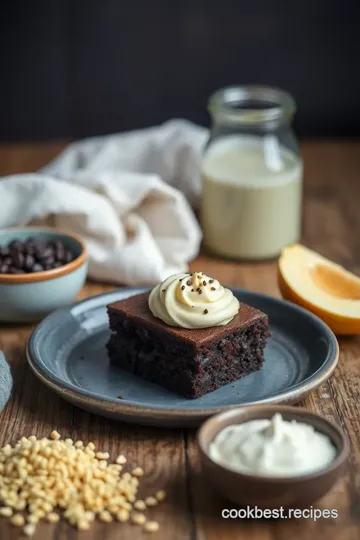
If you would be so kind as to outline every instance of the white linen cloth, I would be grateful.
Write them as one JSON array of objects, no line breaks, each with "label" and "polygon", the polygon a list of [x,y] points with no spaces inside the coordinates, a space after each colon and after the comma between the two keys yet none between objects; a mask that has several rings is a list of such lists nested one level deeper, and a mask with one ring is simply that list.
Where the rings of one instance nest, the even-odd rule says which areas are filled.
[{"label": "white linen cloth", "polygon": [[183,120],[172,120],[160,126],[137,131],[89,139],[71,144],[57,159],[36,173],[7,176],[0,180],[0,228],[43,223],[80,234],[86,242],[89,254],[89,276],[94,279],[132,285],[152,284],[161,281],[173,273],[185,271],[189,261],[197,255],[201,240],[201,231],[190,205],[197,206],[201,189],[199,166],[202,150],[208,135],[207,130]]}]

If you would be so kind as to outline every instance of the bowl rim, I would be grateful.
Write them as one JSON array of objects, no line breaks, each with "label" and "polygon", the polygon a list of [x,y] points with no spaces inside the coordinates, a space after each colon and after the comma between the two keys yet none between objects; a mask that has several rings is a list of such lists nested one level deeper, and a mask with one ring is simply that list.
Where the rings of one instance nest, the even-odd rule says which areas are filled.
[{"label": "bowl rim", "polygon": [[51,233],[56,235],[69,237],[76,241],[81,247],[81,252],[74,260],[69,263],[67,263],[58,268],[31,273],[19,274],[4,274],[0,273],[0,284],[27,284],[55,279],[71,273],[79,268],[87,261],[88,255],[85,243],[81,237],[75,233],[69,232],[63,229],[58,229],[54,227],[30,226],[23,227],[11,227],[0,229],[0,239],[2,232],[14,232],[27,231]]},{"label": "bowl rim", "polygon": [[[309,410],[304,407],[285,405],[255,405],[242,408],[234,408],[214,415],[203,422],[197,432],[196,436],[197,444],[201,454],[214,466],[240,478],[242,477],[255,482],[271,484],[271,483],[290,484],[311,480],[322,477],[333,471],[336,471],[346,460],[348,456],[350,448],[349,442],[347,437],[341,428],[334,422],[315,412]],[[326,466],[313,472],[305,474],[282,477],[283,476],[268,476],[251,474],[235,470],[227,466],[214,461],[210,456],[208,449],[210,443],[206,446],[205,441],[206,434],[209,429],[220,420],[234,418],[234,424],[244,423],[256,419],[262,419],[264,414],[270,413],[281,413],[294,414],[294,417],[304,416],[303,422],[312,425],[312,423],[305,420],[311,418],[319,420],[337,433],[340,441],[340,447],[334,460]],[[231,424],[224,426],[220,423],[214,436],[217,436],[223,428]],[[247,412],[252,412],[253,416],[242,421],[240,420],[240,416],[247,417]],[[331,440],[334,444],[334,439],[328,435]]]}]

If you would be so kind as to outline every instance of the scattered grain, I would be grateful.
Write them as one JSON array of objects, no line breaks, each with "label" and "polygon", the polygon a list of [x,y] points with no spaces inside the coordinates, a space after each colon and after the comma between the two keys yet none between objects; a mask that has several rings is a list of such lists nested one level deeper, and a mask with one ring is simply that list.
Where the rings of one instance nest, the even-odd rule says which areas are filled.
[{"label": "scattered grain", "polygon": [[99,519],[104,522],[106,522],[108,523],[112,521],[112,517],[111,513],[107,510],[103,510],[99,515]]},{"label": "scattered grain", "polygon": [[143,525],[146,521],[146,518],[144,514],[137,512],[136,512],[131,515],[131,519],[132,523],[139,525]]},{"label": "scattered grain", "polygon": [[159,490],[155,495],[156,498],[158,502],[161,502],[165,500],[166,496],[166,492],[163,490]]},{"label": "scattered grain", "polygon": [[60,517],[56,512],[50,512],[46,517],[47,521],[51,523],[55,523],[59,521]]},{"label": "scattered grain", "polygon": [[151,496],[150,496],[145,499],[145,501],[146,505],[150,507],[155,506],[159,503],[158,502],[156,498]]},{"label": "scattered grain", "polygon": [[36,525],[31,523],[27,523],[29,524],[25,525],[23,530],[25,535],[29,537],[33,536],[35,533],[36,529]]},{"label": "scattered grain", "polygon": [[12,508],[5,506],[0,508],[0,516],[5,517],[11,517],[13,515],[13,511]]},{"label": "scattered grain", "polygon": [[159,523],[155,521],[147,521],[144,525],[144,530],[147,532],[155,532],[159,530]]},{"label": "scattered grain", "polygon": [[[137,497],[140,479],[144,474],[142,467],[136,467],[130,472],[121,473],[126,460],[125,456],[119,455],[114,463],[108,465],[109,453],[96,451],[95,444],[90,442],[85,446],[82,441],[73,442],[70,438],[63,440],[55,429],[48,438],[36,439],[35,434],[31,438],[22,437],[13,447],[8,444],[0,449],[0,505],[0,516],[8,517],[15,526],[24,527],[24,533],[31,537],[34,533],[38,522],[43,518],[53,524],[61,518],[53,509],[59,508],[63,510],[64,518],[72,525],[80,530],[88,530],[96,517],[105,522],[111,522],[114,517],[121,522],[131,521],[139,525],[144,525],[146,521],[145,515],[138,511],[145,511],[147,506],[155,506],[159,497],[147,497],[145,502]],[[14,510],[27,510],[26,521],[20,513],[13,515]]]},{"label": "scattered grain", "polygon": [[105,460],[109,459],[110,456],[108,452],[97,452],[95,455],[95,457],[99,460]]},{"label": "scattered grain", "polygon": [[136,500],[134,504],[134,509],[137,510],[142,511],[146,510],[146,505],[144,501],[142,500]]},{"label": "scattered grain", "polygon": [[144,474],[144,472],[142,468],[141,467],[137,467],[133,469],[131,473],[134,477],[142,477]]},{"label": "scattered grain", "polygon": [[24,525],[25,521],[24,517],[20,514],[16,514],[12,516],[10,520],[12,524],[16,526],[21,527]]},{"label": "scattered grain", "polygon": [[129,511],[125,509],[121,509],[116,515],[118,521],[122,522],[126,522],[128,521],[130,516]]}]

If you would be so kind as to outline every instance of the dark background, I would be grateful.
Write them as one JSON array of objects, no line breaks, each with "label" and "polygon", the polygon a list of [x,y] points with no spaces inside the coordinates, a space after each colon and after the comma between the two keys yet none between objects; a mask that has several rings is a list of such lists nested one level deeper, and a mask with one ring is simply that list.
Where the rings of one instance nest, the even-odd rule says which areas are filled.
[{"label": "dark background", "polygon": [[304,0],[148,0],[3,0],[0,28],[1,119],[0,126],[0,140],[5,141],[62,137],[74,138],[137,128],[160,123],[172,117],[184,117],[204,125],[209,123],[206,107],[207,98],[212,91],[224,85],[254,83],[277,85],[289,91],[295,96],[299,111],[296,118],[297,133],[302,136],[360,136],[360,1]]}]

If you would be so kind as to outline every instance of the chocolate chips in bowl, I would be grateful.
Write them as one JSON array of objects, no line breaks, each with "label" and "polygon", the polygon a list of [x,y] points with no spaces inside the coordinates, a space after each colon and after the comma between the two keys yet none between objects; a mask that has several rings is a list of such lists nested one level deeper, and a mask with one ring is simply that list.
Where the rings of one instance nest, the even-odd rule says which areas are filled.
[{"label": "chocolate chips in bowl", "polygon": [[0,246],[0,274],[21,274],[41,272],[58,268],[73,261],[76,257],[70,250],[65,247],[64,243],[61,239],[57,239],[48,241],[37,239],[33,236],[25,240],[14,239],[6,246]]},{"label": "chocolate chips in bowl", "polygon": [[0,229],[0,322],[11,323],[32,323],[40,320],[52,312],[73,302],[84,285],[87,275],[88,261],[86,245],[81,237],[71,232],[67,232],[48,227],[29,226],[22,228],[18,227],[14,228]]}]

